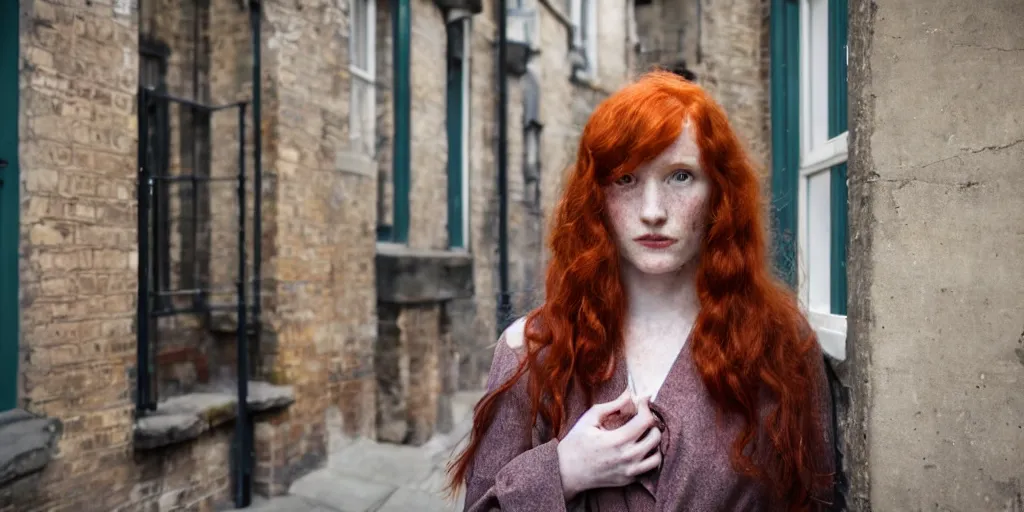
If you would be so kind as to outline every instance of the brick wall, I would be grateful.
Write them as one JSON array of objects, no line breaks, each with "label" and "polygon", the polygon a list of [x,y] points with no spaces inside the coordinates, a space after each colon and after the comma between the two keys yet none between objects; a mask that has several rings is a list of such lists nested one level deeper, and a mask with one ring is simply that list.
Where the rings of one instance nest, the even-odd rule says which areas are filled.
[{"label": "brick wall", "polygon": [[[65,427],[56,459],[45,470],[37,498],[17,510],[72,509],[132,510],[174,504],[206,511],[229,499],[229,426],[192,441],[145,453],[133,451],[132,368],[135,363],[134,315],[137,267],[135,181],[137,140],[135,103],[139,72],[138,16],[130,3],[97,0],[84,4],[30,0],[22,1],[22,190],[22,399],[28,410],[60,419]],[[258,491],[281,493],[293,479],[324,461],[327,449],[326,412],[337,408],[344,434],[377,437],[379,409],[375,357],[379,333],[375,269],[378,180],[390,181],[390,26],[387,0],[378,1],[378,149],[373,162],[358,158],[349,147],[348,11],[335,1],[320,0],[298,4],[266,3],[263,38],[263,327],[254,360],[255,376],[295,387],[296,404],[256,425]],[[406,402],[412,442],[419,442],[445,423],[446,392],[483,384],[496,336],[497,252],[495,24],[489,1],[484,12],[474,17],[471,46],[470,223],[473,298],[402,308],[393,318],[415,382]],[[540,3],[543,51],[531,64],[540,89],[541,144],[540,213],[530,206],[524,193],[523,78],[509,78],[509,162],[511,275],[517,315],[524,313],[542,298],[544,219],[558,197],[562,174],[572,160],[579,131],[595,102],[626,79],[624,6],[599,13],[604,30],[598,88],[569,81],[567,29],[548,6]],[[447,240],[447,141],[445,135],[445,40],[442,12],[429,0],[413,0],[411,249],[444,250]],[[213,0],[205,11],[163,0],[142,5],[165,14],[149,27],[173,48],[168,71],[169,92],[218,104],[249,98],[251,91],[248,14],[231,0]],[[236,277],[236,201],[231,183],[198,198],[202,220],[187,219],[191,198],[172,195],[170,211],[197,224],[200,257],[188,260],[180,250],[190,242],[186,225],[171,236],[175,286],[182,285],[198,265],[205,285],[232,284]],[[201,359],[233,365],[232,314],[214,316],[209,324],[185,318],[166,322],[164,332],[184,333],[180,344],[194,352],[179,381],[201,382]],[[237,118],[217,113],[211,120],[204,173],[230,177],[238,166]],[[189,118],[179,113],[172,117],[173,172],[192,172]],[[202,17],[198,39],[190,28],[194,16]]]},{"label": "brick wall", "polygon": [[[523,118],[525,78],[509,75],[508,142],[510,288],[512,293],[513,317],[522,316],[542,302],[548,216],[560,196],[562,179],[575,157],[579,134],[590,113],[599,100],[625,83],[631,71],[627,63],[627,16],[625,3],[599,10],[598,21],[602,36],[599,51],[599,79],[595,86],[571,82],[568,55],[568,28],[562,21],[567,15],[560,2],[535,2],[539,15],[540,53],[531,59],[530,71],[537,80],[540,93],[539,117],[544,126],[540,138],[540,210],[536,211],[524,193],[524,131]],[[475,318],[471,325],[456,314],[451,332],[459,370],[458,383],[461,388],[476,388],[484,384],[496,341],[496,300],[499,292],[496,169],[497,132],[495,127],[497,90],[494,63],[497,30],[491,4],[484,1],[484,11],[474,17],[472,99],[474,129],[472,150],[471,215],[474,266]],[[452,310],[463,312],[471,308],[456,301]]]},{"label": "brick wall", "polygon": [[46,468],[33,501],[14,504],[10,510],[135,510],[159,504],[167,508],[178,505],[210,510],[215,502],[226,497],[228,473],[226,433],[218,432],[181,451],[135,458],[132,449],[133,422],[129,370],[134,364],[135,344],[133,329],[136,277],[135,181],[136,155],[135,91],[138,72],[137,24],[131,9],[105,1],[70,5],[41,1],[22,1],[21,154],[23,184],[21,265],[22,401],[28,410],[60,419],[65,426],[56,457]]},{"label": "brick wall", "polygon": [[288,449],[282,470],[292,475],[322,462],[326,456],[325,411],[330,407],[340,408],[346,433],[373,436],[374,419],[373,343],[376,336],[373,271],[376,184],[372,170],[346,165],[352,158],[349,137],[348,13],[335,2],[326,0],[298,5],[273,3],[266,6],[266,43],[267,95],[273,98],[268,118],[267,170],[271,172],[268,191],[274,211],[266,236],[272,238],[273,253],[267,255],[268,299],[263,357],[272,380],[296,387],[296,402],[286,414]]},{"label": "brick wall", "polygon": [[641,56],[645,66],[657,64],[669,66],[679,59],[685,59],[688,67],[697,74],[697,82],[708,90],[727,112],[733,127],[747,147],[755,163],[768,173],[770,162],[770,124],[768,88],[768,25],[767,20],[769,4],[766,0],[735,0],[704,2],[698,10],[698,0],[679,2],[658,0],[637,8],[638,32],[646,53]]}]

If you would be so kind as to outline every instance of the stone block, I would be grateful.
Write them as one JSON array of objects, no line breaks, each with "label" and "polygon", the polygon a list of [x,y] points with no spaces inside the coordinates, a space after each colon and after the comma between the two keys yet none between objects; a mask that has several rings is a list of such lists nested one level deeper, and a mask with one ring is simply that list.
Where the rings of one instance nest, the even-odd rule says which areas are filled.
[{"label": "stone block", "polygon": [[452,252],[411,250],[400,246],[396,247],[380,245],[376,258],[377,294],[378,301],[399,304],[410,304],[443,301],[471,297],[473,293],[472,259],[466,254]]},{"label": "stone block", "polygon": [[45,467],[53,455],[56,443],[62,432],[62,423],[55,419],[37,416],[20,409],[0,412],[0,462],[0,486],[19,478],[38,471]]}]

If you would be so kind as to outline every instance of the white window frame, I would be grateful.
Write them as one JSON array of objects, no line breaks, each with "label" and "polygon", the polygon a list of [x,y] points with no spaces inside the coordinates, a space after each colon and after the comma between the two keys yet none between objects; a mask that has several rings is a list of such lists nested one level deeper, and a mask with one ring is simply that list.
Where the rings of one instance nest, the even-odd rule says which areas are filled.
[{"label": "white window frame", "polygon": [[[824,130],[827,135],[829,74],[828,63],[828,0],[800,0],[800,161],[798,185],[798,292],[801,303],[825,353],[838,360],[846,360],[847,316],[831,314],[831,196],[811,196],[813,189],[811,183],[813,178],[827,178],[829,185],[824,192],[831,194],[830,175],[833,166],[846,162],[848,158],[848,131],[814,145],[816,137],[814,130],[824,118]],[[825,28],[813,26],[810,18],[812,3],[821,3],[825,14],[815,21],[825,24]],[[824,52],[823,60],[817,52]],[[820,109],[823,104],[825,111],[823,115]]]},{"label": "white window frame", "polygon": [[[573,26],[573,47],[582,51],[586,59],[586,68],[581,72],[587,77],[592,79],[597,77],[598,61],[597,15],[596,6],[597,0],[571,0],[571,11],[570,15]],[[585,23],[587,27],[586,33],[588,37],[584,39],[582,29]]]},{"label": "white window frame", "polygon": [[[352,0],[350,4],[349,70],[352,78],[352,87],[350,97],[350,128],[349,133],[352,146],[357,152],[373,157],[376,149],[376,74],[376,0]],[[365,68],[357,66],[355,56],[357,39],[364,39],[367,63]],[[363,5],[366,13],[365,26],[360,27],[355,16],[357,5]],[[366,101],[360,102],[361,97]]]}]

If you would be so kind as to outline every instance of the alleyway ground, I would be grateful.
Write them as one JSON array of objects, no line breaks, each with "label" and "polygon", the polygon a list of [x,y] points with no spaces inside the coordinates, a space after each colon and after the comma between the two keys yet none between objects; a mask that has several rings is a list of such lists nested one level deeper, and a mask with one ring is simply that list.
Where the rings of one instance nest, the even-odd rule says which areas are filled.
[{"label": "alleyway ground", "polygon": [[[331,451],[326,467],[309,474],[293,483],[288,496],[258,500],[246,511],[263,512],[448,512],[461,510],[463,496],[454,501],[448,500],[440,493],[444,483],[445,467],[454,449],[462,443],[470,429],[472,408],[481,396],[481,392],[464,392],[453,397],[454,428],[449,434],[436,436],[421,447],[404,446],[363,440],[346,439],[336,436],[331,439]],[[339,425],[331,427],[331,432],[341,432]]]}]

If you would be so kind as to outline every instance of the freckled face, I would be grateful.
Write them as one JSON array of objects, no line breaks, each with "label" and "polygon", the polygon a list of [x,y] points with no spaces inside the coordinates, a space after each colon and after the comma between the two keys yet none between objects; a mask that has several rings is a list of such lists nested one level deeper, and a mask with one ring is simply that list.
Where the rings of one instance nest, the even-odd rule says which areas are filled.
[{"label": "freckled face", "polygon": [[606,208],[615,240],[624,263],[646,274],[663,274],[677,271],[697,257],[705,230],[706,214],[710,185],[700,166],[700,152],[688,123],[684,123],[683,131],[675,142],[659,155],[605,188]]}]

